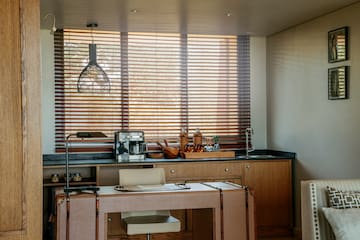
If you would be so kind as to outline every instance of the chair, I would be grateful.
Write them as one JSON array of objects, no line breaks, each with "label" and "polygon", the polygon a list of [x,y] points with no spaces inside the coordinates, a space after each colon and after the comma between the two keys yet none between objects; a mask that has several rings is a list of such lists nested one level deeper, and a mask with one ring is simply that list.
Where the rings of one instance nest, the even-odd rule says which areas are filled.
[{"label": "chair", "polygon": [[[180,221],[170,215],[170,210],[158,210],[156,211],[147,211],[125,212],[121,212],[121,221],[125,228],[128,235],[147,234],[147,240],[150,240],[151,234],[155,233],[178,232],[180,231]],[[165,184],[165,174],[163,168],[151,168],[147,169],[119,169],[119,186],[145,185]]]},{"label": "chair", "polygon": [[330,186],[339,190],[346,191],[355,191],[360,189],[360,179],[345,179],[341,180],[310,180],[301,182],[301,209],[302,231],[302,240],[328,240],[335,239],[331,227],[323,214],[320,209],[328,206],[328,201],[326,191],[326,187]]}]

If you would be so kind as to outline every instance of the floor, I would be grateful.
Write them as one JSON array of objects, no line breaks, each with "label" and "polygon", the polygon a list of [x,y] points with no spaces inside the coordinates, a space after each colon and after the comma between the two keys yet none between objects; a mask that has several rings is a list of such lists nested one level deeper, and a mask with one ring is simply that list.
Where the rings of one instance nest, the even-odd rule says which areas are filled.
[{"label": "floor", "polygon": [[284,237],[280,238],[258,238],[258,240],[299,240],[299,238],[293,237]]}]

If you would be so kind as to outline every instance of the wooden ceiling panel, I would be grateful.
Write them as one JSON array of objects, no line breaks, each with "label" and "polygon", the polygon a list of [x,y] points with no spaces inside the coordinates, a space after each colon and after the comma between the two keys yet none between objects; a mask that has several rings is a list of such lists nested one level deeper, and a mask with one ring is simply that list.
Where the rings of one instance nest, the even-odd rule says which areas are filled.
[{"label": "wooden ceiling panel", "polygon": [[346,6],[359,1],[356,0],[243,0],[41,0],[41,28],[50,29],[52,24],[52,18],[43,19],[48,12],[56,15],[56,27],[61,28],[84,28],[88,22],[97,22],[100,29],[121,31],[160,32],[210,34],[246,34],[264,36],[274,33]]}]

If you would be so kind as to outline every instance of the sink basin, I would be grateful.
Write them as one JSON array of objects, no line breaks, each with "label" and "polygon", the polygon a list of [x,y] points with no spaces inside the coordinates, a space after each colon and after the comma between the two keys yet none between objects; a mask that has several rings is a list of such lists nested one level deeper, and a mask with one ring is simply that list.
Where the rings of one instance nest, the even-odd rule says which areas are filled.
[{"label": "sink basin", "polygon": [[258,155],[250,155],[248,156],[244,155],[240,155],[235,158],[239,159],[262,159],[275,158],[275,156],[273,155],[260,154]]}]

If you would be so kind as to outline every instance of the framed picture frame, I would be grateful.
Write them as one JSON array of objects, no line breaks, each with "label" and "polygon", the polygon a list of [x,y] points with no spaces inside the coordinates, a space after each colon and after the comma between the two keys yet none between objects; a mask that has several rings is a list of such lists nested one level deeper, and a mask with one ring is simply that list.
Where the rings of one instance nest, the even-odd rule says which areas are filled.
[{"label": "framed picture frame", "polygon": [[328,62],[331,63],[348,60],[348,40],[349,42],[348,35],[348,27],[342,27],[328,32]]},{"label": "framed picture frame", "polygon": [[338,66],[340,67],[329,68],[328,71],[328,99],[330,100],[347,99],[348,97],[348,78],[349,66]]}]

